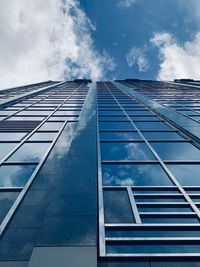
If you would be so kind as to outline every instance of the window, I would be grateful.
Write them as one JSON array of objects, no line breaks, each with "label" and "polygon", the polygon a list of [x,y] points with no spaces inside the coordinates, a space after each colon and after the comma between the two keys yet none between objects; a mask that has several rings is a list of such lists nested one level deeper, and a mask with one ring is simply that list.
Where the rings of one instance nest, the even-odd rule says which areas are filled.
[{"label": "window", "polygon": [[164,172],[159,164],[146,164],[141,164],[103,164],[102,167],[103,184],[106,186],[151,186],[172,185],[172,183],[168,176]]},{"label": "window", "polygon": [[163,160],[199,160],[200,158],[200,150],[191,144],[189,143],[179,142],[173,143],[175,142],[152,142],[151,144],[158,154]]},{"label": "window", "polygon": [[25,143],[7,160],[12,161],[40,161],[49,147],[50,145],[50,143]]},{"label": "window", "polygon": [[101,142],[101,152],[102,160],[151,160],[155,159],[153,155],[147,146],[144,142]]}]

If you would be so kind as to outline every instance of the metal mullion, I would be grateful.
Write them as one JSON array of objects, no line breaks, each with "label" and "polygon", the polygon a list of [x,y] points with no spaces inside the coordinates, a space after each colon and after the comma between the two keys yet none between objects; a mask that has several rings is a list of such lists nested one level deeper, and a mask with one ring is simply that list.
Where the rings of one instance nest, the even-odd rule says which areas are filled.
[{"label": "metal mullion", "polygon": [[97,110],[96,108],[97,116],[97,150],[98,156],[97,154],[98,166],[98,194],[99,212],[99,252],[100,256],[105,256],[106,254],[105,232],[105,227],[104,208],[103,189],[102,173],[101,162],[101,150],[100,145],[99,126],[99,122],[98,117],[99,119],[98,110],[98,94],[96,91],[96,96]]},{"label": "metal mullion", "polygon": [[[148,147],[156,158],[160,163],[163,168],[173,183],[177,186],[179,190],[183,195],[187,201],[188,201],[191,206],[191,207],[196,213],[196,214],[200,220],[200,211],[197,207],[193,201],[186,192],[183,188],[181,184],[179,183],[175,177],[167,167],[163,161],[162,160],[157,153],[149,143],[138,128],[135,124],[136,123],[133,123],[128,115],[124,109],[121,107],[123,110],[125,114],[127,114],[127,116],[132,124],[138,132],[142,138],[143,138]],[[117,87],[120,90],[125,93],[123,90]]]},{"label": "metal mullion", "polygon": [[[53,93],[48,95],[39,100],[38,100],[27,106],[24,106],[26,107],[20,109],[11,115],[9,115],[2,120],[3,121],[24,110],[42,101],[46,98],[47,98],[51,95],[55,94],[56,92],[61,90],[62,89],[58,89]],[[51,87],[56,87],[56,85],[61,85],[67,82],[61,82],[63,83],[56,84]]]},{"label": "metal mullion", "polygon": [[136,224],[140,224],[142,223],[141,220],[138,210],[133,194],[133,193],[130,186],[128,186],[127,189],[127,191],[130,202],[132,210],[135,220]]},{"label": "metal mullion", "polygon": [[[31,176],[23,188],[21,192],[15,201],[7,214],[3,220],[0,226],[0,236],[2,235],[8,224],[14,214],[16,210],[20,204],[29,188],[33,182],[38,172],[42,166],[50,152],[58,139],[60,135],[65,127],[67,123],[67,121],[65,121],[58,132],[57,136],[56,137],[53,141],[48,149],[33,172]],[[83,85],[81,84],[78,88],[74,90],[71,95],[78,90]]]},{"label": "metal mullion", "polygon": [[[20,142],[18,146],[17,146],[8,154],[0,161],[0,166],[12,155],[17,151],[17,149],[23,145],[35,132],[48,120],[59,108],[62,104],[66,102],[69,97],[67,99],[62,102],[59,106],[54,109],[51,114],[50,114],[31,132]],[[73,94],[73,93],[77,91],[82,85],[82,83],[80,86],[71,93],[72,96]]]}]

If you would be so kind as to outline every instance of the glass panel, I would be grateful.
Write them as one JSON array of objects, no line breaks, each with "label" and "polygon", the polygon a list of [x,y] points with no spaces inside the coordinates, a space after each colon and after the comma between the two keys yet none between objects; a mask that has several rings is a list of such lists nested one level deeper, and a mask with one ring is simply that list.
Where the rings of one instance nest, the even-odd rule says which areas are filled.
[{"label": "glass panel", "polygon": [[0,212],[0,223],[2,222],[6,215],[16,199],[19,194],[19,192],[0,192],[0,203],[1,207]]},{"label": "glass panel", "polygon": [[46,117],[36,117],[32,116],[28,117],[29,116],[23,117],[18,116],[14,116],[12,117],[11,117],[7,120],[12,121],[22,121],[20,120],[27,121],[41,121]]},{"label": "glass panel", "polygon": [[24,143],[9,159],[9,161],[40,161],[49,147],[50,145],[50,143]]},{"label": "glass panel", "polygon": [[80,113],[80,111],[70,110],[72,111],[57,111],[52,115],[57,116],[63,115],[67,116],[71,115],[72,116],[81,114]]},{"label": "glass panel", "polygon": [[38,129],[41,131],[55,130],[59,130],[63,124],[63,122],[46,122]]},{"label": "glass panel", "polygon": [[165,123],[161,122],[135,122],[136,126],[141,130],[170,130],[170,126],[169,128]]},{"label": "glass panel", "polygon": [[100,116],[101,115],[112,115],[110,116],[115,115],[124,115],[124,112],[120,110],[108,110],[110,111],[106,110],[108,111],[100,111],[98,112]]},{"label": "glass panel", "polygon": [[178,165],[172,164],[167,165],[167,166],[175,176],[180,183],[184,186],[192,185],[193,186],[197,185],[200,186],[200,164],[176,164]]},{"label": "glass panel", "polygon": [[22,133],[18,132],[0,132],[0,141],[19,141],[28,133],[20,132]]},{"label": "glass panel", "polygon": [[24,186],[27,181],[33,172],[36,167],[36,165],[2,165],[0,168],[0,186],[3,187],[7,187]]},{"label": "glass panel", "polygon": [[134,128],[134,126],[129,122],[99,122],[99,126],[100,130],[118,130],[129,129],[133,130]]},{"label": "glass panel", "polygon": [[160,165],[156,164],[116,164],[118,165],[110,164],[103,164],[102,166],[103,180],[103,184],[109,186],[109,185],[118,186],[126,186],[130,185],[140,186],[147,185],[145,186],[164,185],[172,185],[171,181],[162,169]]},{"label": "glass panel", "polygon": [[[184,253],[199,253],[200,249],[200,245],[198,244],[185,244],[179,243],[181,244],[175,244],[171,242],[170,244],[155,243],[151,244],[144,244],[138,243],[134,245],[111,245],[107,246],[107,252],[110,253],[158,253],[182,253],[184,256]],[[176,266],[180,266],[179,264]],[[134,266],[134,265],[135,264],[131,265]]]},{"label": "glass panel", "polygon": [[189,205],[187,206],[182,206],[184,205],[178,206],[170,205],[172,206],[167,205],[161,206],[162,205],[156,206],[148,205],[142,206],[138,205],[137,207],[138,207],[139,212],[192,212],[192,211]]},{"label": "glass panel", "polygon": [[136,132],[100,132],[100,139],[103,140],[130,140],[141,139],[141,136]]},{"label": "glass panel", "polygon": [[150,140],[151,139],[169,140],[170,139],[175,140],[179,139],[183,139],[183,137],[182,137],[178,134],[174,132],[145,132],[141,133],[143,134],[145,138]]},{"label": "glass panel", "polygon": [[141,216],[142,223],[181,223],[179,224],[186,223],[199,223],[198,218],[196,217],[184,217],[180,215],[178,216],[180,217],[169,217],[166,213],[166,216],[164,217],[156,217],[156,215],[153,216],[155,217],[143,217]]},{"label": "glass panel", "polygon": [[31,141],[47,141],[52,140],[56,137],[57,133],[50,133],[52,132],[45,133],[41,132],[37,132],[33,134],[29,139]]},{"label": "glass panel", "polygon": [[104,190],[104,204],[105,222],[108,223],[133,223],[135,222],[133,216],[133,214],[131,208],[130,203],[127,192],[124,190]]},{"label": "glass panel", "polygon": [[101,154],[102,160],[153,160],[155,159],[153,155],[145,143],[127,142],[122,142],[124,143],[118,142],[114,142],[110,143],[106,142],[107,143],[101,143]]},{"label": "glass panel", "polygon": [[14,149],[15,146],[16,148],[17,143],[0,143],[0,160],[1,160]]},{"label": "glass panel", "polygon": [[134,228],[134,230],[115,231],[111,230],[106,230],[106,237],[192,237],[200,237],[200,231],[198,230],[185,230],[187,229],[181,230],[180,226],[176,229],[175,230],[165,227],[165,229],[159,230],[158,230],[154,227],[149,229],[145,228],[137,230],[137,228]]},{"label": "glass panel", "polygon": [[[199,160],[200,158],[200,150],[191,144],[189,143],[181,143],[183,142],[178,143],[162,142],[164,143],[158,142],[154,143],[152,142],[151,144],[152,146],[156,151],[162,159],[167,160]],[[184,150],[184,154],[183,152]]]}]

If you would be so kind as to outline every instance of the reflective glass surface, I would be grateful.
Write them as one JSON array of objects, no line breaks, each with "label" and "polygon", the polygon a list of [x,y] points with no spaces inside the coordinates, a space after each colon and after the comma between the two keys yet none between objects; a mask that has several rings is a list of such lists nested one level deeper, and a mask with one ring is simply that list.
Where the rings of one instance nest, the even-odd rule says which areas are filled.
[{"label": "reflective glass surface", "polygon": [[[152,142],[151,144],[161,158],[165,160],[200,160],[200,150],[191,144],[189,143],[181,143],[183,142],[178,143],[162,142],[164,143],[158,142]],[[183,152],[184,150],[184,154]]]},{"label": "reflective glass surface", "polygon": [[20,186],[18,187],[24,186],[27,181],[33,172],[36,166],[34,165],[2,165],[0,168],[0,187],[15,187]]},{"label": "reflective glass surface", "polygon": [[181,137],[178,133],[172,132],[144,132],[142,133],[146,139],[152,140],[156,139],[160,140],[164,139],[165,140],[172,140],[183,139],[183,137]]},{"label": "reflective glass surface", "polygon": [[0,223],[1,223],[9,210],[13,204],[19,194],[19,192],[0,192],[0,203],[1,207],[0,212]]},{"label": "reflective glass surface", "polygon": [[40,161],[49,147],[50,145],[50,143],[25,143],[7,160],[12,161]]},{"label": "reflective glass surface", "polygon": [[141,139],[141,136],[136,132],[100,132],[100,139],[103,140],[132,140]]},{"label": "reflective glass surface", "polygon": [[41,131],[56,130],[60,130],[60,129],[63,124],[62,122],[46,122],[38,129]]},{"label": "reflective glass surface", "polygon": [[200,164],[167,164],[168,167],[180,183],[184,186],[190,185],[193,186],[197,185],[200,186]]},{"label": "reflective glass surface", "polygon": [[42,132],[37,132],[33,134],[29,139],[31,141],[45,141],[52,140],[56,137],[57,133],[53,133],[49,132],[46,133]]},{"label": "reflective glass surface", "polygon": [[136,126],[141,130],[170,130],[170,126],[169,128],[165,123],[161,122],[135,122]]},{"label": "reflective glass surface", "polygon": [[153,155],[145,143],[139,142],[138,143],[134,142],[104,142],[106,143],[101,142],[101,154],[102,160],[151,160],[155,159]]},{"label": "reflective glass surface", "polygon": [[23,132],[19,133],[21,132],[0,132],[0,141],[19,141],[28,133]]},{"label": "reflective glass surface", "polygon": [[15,146],[16,148],[17,143],[0,143],[0,160],[1,160],[14,149]]},{"label": "reflective glass surface", "polygon": [[134,126],[129,122],[99,122],[99,126],[100,130],[121,130],[126,129],[124,130],[128,129],[133,130],[134,128]]},{"label": "reflective glass surface", "polygon": [[172,185],[171,181],[162,169],[160,165],[154,164],[116,164],[118,165],[110,164],[104,164],[106,165],[102,165],[103,181],[104,186],[105,185],[124,186],[132,185],[139,186],[146,185],[144,186],[153,185]]},{"label": "reflective glass surface", "polygon": [[130,201],[129,201],[127,192],[124,190],[104,190],[104,204],[105,222],[108,223],[133,223],[135,222],[133,216],[132,209],[131,211]]}]

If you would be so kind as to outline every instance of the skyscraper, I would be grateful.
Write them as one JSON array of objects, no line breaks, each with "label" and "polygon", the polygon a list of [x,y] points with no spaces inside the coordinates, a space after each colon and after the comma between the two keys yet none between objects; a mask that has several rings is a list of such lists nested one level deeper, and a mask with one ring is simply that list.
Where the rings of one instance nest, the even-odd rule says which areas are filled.
[{"label": "skyscraper", "polygon": [[93,82],[89,80],[78,80],[63,82],[48,82],[0,91],[0,218],[1,222],[0,235],[0,267],[38,267],[42,266],[55,267],[117,267],[200,266],[200,123],[200,82],[191,80],[177,80],[170,82],[147,81],[131,79],[117,81]]}]

